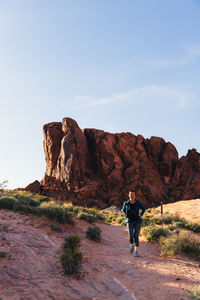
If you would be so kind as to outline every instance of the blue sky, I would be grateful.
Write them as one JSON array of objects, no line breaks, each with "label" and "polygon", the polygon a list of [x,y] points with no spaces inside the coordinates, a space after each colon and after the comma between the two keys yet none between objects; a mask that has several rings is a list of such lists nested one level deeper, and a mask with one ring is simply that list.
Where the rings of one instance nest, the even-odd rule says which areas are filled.
[{"label": "blue sky", "polygon": [[45,160],[43,150],[42,126],[48,122],[61,121],[63,117],[75,118],[81,128],[96,128],[112,132],[131,132],[135,134],[141,134],[146,138],[153,136],[162,137],[176,146],[179,156],[186,155],[188,149],[195,148],[200,152],[200,127],[199,122],[200,96],[200,0],[138,0],[58,0],[0,0],[0,135],[1,139],[0,156],[0,181],[9,180],[9,188],[23,187],[36,179],[41,180],[45,171]]}]

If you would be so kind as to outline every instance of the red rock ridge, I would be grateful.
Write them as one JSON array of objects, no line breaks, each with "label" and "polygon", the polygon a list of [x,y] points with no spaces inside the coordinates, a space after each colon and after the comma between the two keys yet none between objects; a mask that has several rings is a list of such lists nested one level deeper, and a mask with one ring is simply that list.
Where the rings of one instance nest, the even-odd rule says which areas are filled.
[{"label": "red rock ridge", "polygon": [[140,135],[135,136],[131,132],[114,134],[95,129],[85,129],[81,130],[76,122],[70,118],[64,118],[62,122],[55,122],[44,125],[43,129],[44,139],[44,148],[46,163],[46,171],[43,179],[39,184],[35,182],[26,187],[27,190],[38,192],[65,201],[72,201],[79,204],[86,205],[95,205],[99,207],[103,207],[114,204],[121,205],[127,198],[129,189],[134,188],[137,192],[137,198],[143,202],[147,207],[158,204],[163,200],[167,202],[171,202],[183,199],[200,198],[200,155],[195,149],[189,150],[187,156],[183,156],[179,160],[176,148],[169,142],[166,143],[163,138],[153,137],[146,139]]}]

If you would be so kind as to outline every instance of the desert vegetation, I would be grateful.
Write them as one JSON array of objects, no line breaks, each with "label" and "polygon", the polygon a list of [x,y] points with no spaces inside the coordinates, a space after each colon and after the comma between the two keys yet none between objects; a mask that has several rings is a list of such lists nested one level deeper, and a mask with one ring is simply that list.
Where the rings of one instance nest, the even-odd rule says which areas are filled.
[{"label": "desert vegetation", "polygon": [[95,208],[87,208],[79,206],[75,206],[70,203],[64,203],[60,202],[48,197],[37,194],[32,194],[34,193],[24,191],[8,190],[4,190],[2,189],[0,197],[0,208],[4,209],[8,209],[16,211],[22,211],[22,212],[35,214],[39,216],[45,216],[56,221],[61,223],[74,224],[74,220],[73,217],[75,216],[79,219],[83,219],[90,223],[94,223],[99,220],[105,221],[107,219],[102,212]]},{"label": "desert vegetation", "polygon": [[196,285],[190,293],[190,299],[196,300],[200,300],[200,285],[197,286]]},{"label": "desert vegetation", "polygon": [[141,232],[144,237],[150,242],[158,242],[160,246],[161,250],[161,256],[173,256],[179,254],[184,254],[190,257],[200,259],[200,235],[199,237],[200,229],[200,223],[194,222],[190,222],[180,218],[179,215],[172,215],[167,213],[167,214],[155,216],[151,214],[145,216],[143,220],[142,230]]},{"label": "desert vegetation", "polygon": [[81,241],[79,235],[71,235],[67,237],[66,237],[62,247],[62,252],[60,260],[65,272],[65,274],[70,275],[74,274],[78,275],[79,274],[82,267],[82,254],[79,248],[80,248]]},{"label": "desert vegetation", "polygon": [[[4,209],[5,208],[16,211],[21,211],[25,213],[31,213],[40,216],[44,216],[61,223],[74,224],[74,215],[78,219],[87,221],[88,223],[93,224],[97,221],[100,220],[108,224],[115,223],[126,226],[125,217],[119,208],[111,207],[103,210],[99,210],[96,208],[88,208],[79,206],[75,206],[71,203],[63,203],[41,195],[23,191],[9,190],[5,190],[1,189],[0,200],[0,208]],[[162,216],[156,209],[152,208],[147,210],[143,218],[141,234],[145,237],[148,242],[158,242],[161,250],[161,256],[171,256],[183,253],[188,256],[200,259],[200,223],[188,221],[182,218],[177,214],[171,214],[167,211]],[[89,227],[86,237],[97,241],[101,241],[101,232],[99,232],[98,227],[94,226],[95,227]],[[8,229],[0,227],[0,231]]]},{"label": "desert vegetation", "polygon": [[[143,218],[141,234],[148,242],[155,242],[159,243],[160,249],[160,254],[162,257],[173,256],[180,254],[183,254],[193,258],[200,259],[200,222],[194,222],[188,221],[180,217],[179,213],[172,214],[168,211],[164,214],[160,214],[157,209],[153,208],[149,208],[146,212]],[[122,212],[113,207],[104,210],[106,217],[107,224],[116,223],[123,225],[126,225],[125,218],[122,213]]]},{"label": "desert vegetation", "polygon": [[97,242],[100,242],[101,240],[101,232],[102,232],[99,227],[95,226],[91,227],[88,227],[86,231],[86,238],[93,240]]}]

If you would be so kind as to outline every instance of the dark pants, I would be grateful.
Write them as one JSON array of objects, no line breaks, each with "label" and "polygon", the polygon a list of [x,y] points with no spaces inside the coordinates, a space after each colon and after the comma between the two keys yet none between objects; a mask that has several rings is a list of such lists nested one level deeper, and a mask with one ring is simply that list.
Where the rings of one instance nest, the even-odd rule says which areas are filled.
[{"label": "dark pants", "polygon": [[134,242],[136,247],[140,246],[139,245],[139,236],[141,225],[140,223],[131,222],[127,223],[127,224],[129,236],[130,244],[133,244],[133,239],[134,237]]}]

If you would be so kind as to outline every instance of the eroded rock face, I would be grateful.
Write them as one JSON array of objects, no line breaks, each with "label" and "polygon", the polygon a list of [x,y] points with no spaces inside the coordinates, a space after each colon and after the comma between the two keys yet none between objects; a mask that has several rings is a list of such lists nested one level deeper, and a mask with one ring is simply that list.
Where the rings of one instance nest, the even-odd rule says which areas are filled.
[{"label": "eroded rock face", "polygon": [[[129,189],[134,188],[137,192],[137,198],[143,202],[147,207],[153,204],[159,204],[161,200],[170,202],[182,199],[194,198],[200,196],[200,155],[195,149],[189,150],[187,156],[179,159],[176,149],[170,142],[165,142],[163,138],[153,137],[146,139],[140,135],[135,136],[131,133],[122,133],[114,134],[95,129],[87,129],[81,130],[76,122],[69,118],[64,118],[62,122],[58,122],[46,124],[43,128],[44,138],[44,148],[46,163],[46,172],[44,177],[40,184],[39,189],[41,193],[63,200],[70,200],[83,205],[96,205],[100,207],[104,207],[112,204],[121,205],[127,198]],[[29,190],[30,185],[26,188]]]}]

